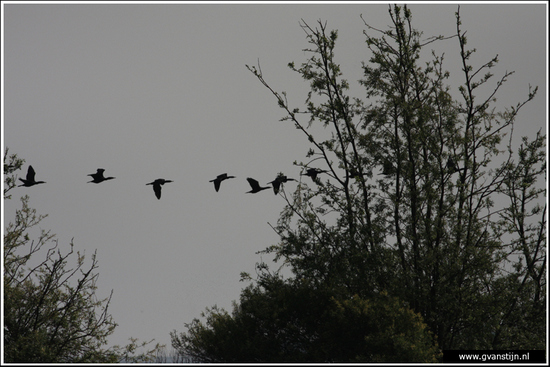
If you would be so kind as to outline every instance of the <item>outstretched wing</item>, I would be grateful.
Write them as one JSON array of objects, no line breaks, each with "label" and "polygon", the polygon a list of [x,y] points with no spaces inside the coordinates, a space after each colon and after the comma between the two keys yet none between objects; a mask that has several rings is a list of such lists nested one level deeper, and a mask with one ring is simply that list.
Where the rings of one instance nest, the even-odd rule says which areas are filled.
[{"label": "outstretched wing", "polygon": [[154,183],[153,185],[153,189],[158,200],[159,199],[161,198],[161,187],[160,183]]},{"label": "outstretched wing", "polygon": [[272,182],[274,194],[276,194],[274,195],[278,194],[280,188],[281,182],[280,180],[276,180]]},{"label": "outstretched wing", "polygon": [[252,189],[256,189],[259,188],[259,182],[256,180],[251,178],[247,178],[247,180],[249,183]]},{"label": "outstretched wing", "polygon": [[217,179],[215,181],[214,179],[214,184],[216,192],[218,192],[221,184],[221,180]]},{"label": "outstretched wing", "polygon": [[28,171],[26,176],[26,180],[32,182],[36,181],[35,180],[35,172],[32,166],[29,166]]}]

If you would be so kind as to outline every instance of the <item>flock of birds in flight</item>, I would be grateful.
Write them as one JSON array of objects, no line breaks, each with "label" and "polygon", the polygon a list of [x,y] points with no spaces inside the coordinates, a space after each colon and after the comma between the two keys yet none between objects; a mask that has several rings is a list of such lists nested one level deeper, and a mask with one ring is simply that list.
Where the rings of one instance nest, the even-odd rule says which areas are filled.
[{"label": "flock of birds in flight", "polygon": [[[36,172],[30,164],[26,175],[26,179],[18,178],[24,183],[20,186],[30,187],[39,184],[47,183],[43,181],[35,181]],[[280,189],[281,185],[289,181],[298,181],[280,173],[273,181],[266,183],[271,185],[276,196]],[[87,183],[93,183],[98,184],[104,181],[115,179],[115,177],[105,177],[104,174],[105,169],[98,168],[96,173],[88,174],[93,179]],[[160,178],[145,185],[153,185],[153,190],[157,199],[161,199],[161,186],[174,181]],[[252,178],[248,177],[247,180],[251,188],[247,193],[256,193],[271,188],[268,186],[260,186],[259,182]],[[217,193],[221,187],[221,182],[228,179],[235,178],[235,176],[230,176],[226,173],[218,175],[215,179],[208,181],[214,183],[214,187]],[[321,173],[327,173],[328,171],[315,168],[308,168],[305,173],[300,173],[300,175],[305,175],[311,177],[314,182],[317,182],[317,175]],[[459,167],[453,159],[449,158],[447,162],[446,167],[449,173],[454,173],[464,169]],[[393,172],[392,164],[388,162],[384,164],[383,171],[384,176]],[[346,177],[355,177],[359,174],[354,171],[350,171]]]},{"label": "flock of birds in flight", "polygon": [[[47,183],[44,181],[36,181],[35,178],[36,172],[30,164],[25,179],[21,178],[18,179],[24,183],[18,186],[30,187],[39,184]],[[272,185],[273,190],[276,195],[279,192],[281,185],[289,181],[298,181],[281,174],[279,174],[274,180],[268,183]],[[93,179],[87,183],[93,183],[98,184],[105,181],[115,179],[115,177],[105,177],[104,174],[105,169],[98,168],[96,173],[88,174]],[[161,186],[174,181],[160,178],[145,185],[152,185],[156,197],[160,200],[161,196]],[[271,188],[270,186],[261,186],[257,180],[249,177],[247,180],[252,189],[245,193],[256,193]],[[218,175],[215,179],[208,181],[214,183],[214,187],[217,193],[221,187],[221,182],[227,179],[235,178],[235,176],[230,176],[226,173]],[[317,175],[321,173],[326,173],[327,171],[316,168],[308,168],[304,175],[311,177],[314,182],[317,180]]]}]

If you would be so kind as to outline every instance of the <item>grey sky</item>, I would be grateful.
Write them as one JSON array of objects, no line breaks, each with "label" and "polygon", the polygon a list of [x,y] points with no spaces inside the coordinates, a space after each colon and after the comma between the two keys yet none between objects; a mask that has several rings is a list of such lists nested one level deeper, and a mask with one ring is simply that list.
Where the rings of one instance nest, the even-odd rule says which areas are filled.
[{"label": "grey sky", "polygon": [[[254,195],[244,193],[250,189],[245,177],[253,177],[265,185],[280,171],[299,180],[299,170],[292,161],[306,160],[307,142],[292,125],[278,121],[284,115],[271,95],[244,66],[260,63],[265,78],[277,91],[286,90],[291,103],[302,108],[308,85],[286,66],[291,60],[299,64],[307,58],[305,34],[298,25],[301,18],[313,26],[318,19],[328,20],[328,27],[339,31],[336,55],[355,95],[364,96],[356,81],[361,77],[360,63],[370,57],[362,32],[365,28],[359,14],[374,27],[385,29],[390,22],[386,4],[312,5],[144,4],[4,4],[4,76],[3,143],[35,169],[38,178],[48,184],[13,189],[13,200],[4,203],[5,219],[11,221],[20,196],[30,194],[30,206],[49,216],[40,225],[58,235],[60,247],[66,251],[74,237],[75,249],[90,255],[97,249],[99,265],[98,294],[105,297],[114,289],[110,310],[118,326],[110,342],[125,345],[129,336],[170,344],[169,331],[185,331],[184,325],[214,304],[229,310],[246,284],[238,282],[240,271],[253,273],[260,256],[255,254],[278,240],[268,223],[275,224],[285,201],[267,190]],[[516,70],[500,93],[499,105],[507,106],[525,99],[529,84],[539,86],[539,94],[518,117],[516,133],[519,137],[546,128],[546,33],[546,5],[462,4],[462,28],[467,31],[469,45],[479,51],[471,60],[478,66],[499,54],[495,80],[507,70]],[[452,35],[456,31],[455,17],[456,5],[411,5],[414,24],[426,37],[437,34]],[[445,51],[453,82],[461,82],[456,38],[433,46],[439,52]],[[164,186],[161,200],[157,200],[151,187],[144,185],[159,177],[175,181]],[[116,179],[96,185],[87,182],[99,166]],[[208,181],[225,172],[238,178],[223,182],[218,193]],[[294,190],[295,183],[287,183],[287,192]]]}]

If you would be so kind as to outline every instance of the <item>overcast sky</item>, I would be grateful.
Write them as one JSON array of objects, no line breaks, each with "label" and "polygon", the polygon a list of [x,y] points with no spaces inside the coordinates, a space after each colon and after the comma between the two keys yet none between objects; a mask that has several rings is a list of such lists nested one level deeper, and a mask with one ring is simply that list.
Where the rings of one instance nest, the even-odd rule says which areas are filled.
[{"label": "overcast sky", "polygon": [[[246,283],[239,282],[239,274],[244,271],[254,274],[254,265],[262,259],[255,253],[277,242],[277,237],[268,223],[275,225],[285,201],[268,189],[257,194],[244,194],[250,189],[245,177],[254,177],[264,185],[281,172],[299,180],[300,169],[292,161],[306,160],[307,140],[290,124],[278,121],[284,115],[273,97],[244,66],[260,64],[266,80],[278,91],[286,90],[291,104],[302,108],[309,86],[286,66],[293,60],[297,65],[306,60],[306,37],[299,25],[301,17],[312,26],[319,18],[328,21],[328,28],[340,31],[335,55],[356,96],[364,96],[357,81],[361,76],[360,64],[370,58],[362,33],[365,28],[359,14],[374,27],[385,29],[390,23],[386,4],[300,4],[269,5],[187,4],[15,4],[4,2],[3,144],[26,161],[20,177],[24,176],[29,163],[47,184],[13,189],[13,200],[4,203],[5,221],[12,221],[21,195],[30,194],[30,206],[49,216],[40,225],[58,235],[60,247],[66,251],[73,237],[75,249],[89,256],[97,249],[99,268],[98,295],[105,297],[115,290],[109,311],[119,326],[109,341],[124,346],[130,337],[170,344],[169,331],[186,331],[184,325],[215,304],[229,311]],[[507,70],[516,70],[500,93],[499,103],[507,107],[526,98],[529,84],[539,86],[539,94],[518,116],[516,134],[533,135],[541,128],[546,132],[547,73],[546,4],[462,4],[462,28],[467,31],[469,46],[479,51],[471,58],[477,67],[499,54],[495,80]],[[413,24],[427,36],[454,34],[456,5],[411,5]],[[461,82],[456,38],[432,46],[446,55],[453,82]],[[162,188],[162,198],[158,201],[148,183],[158,178],[174,180]],[[98,167],[117,179],[97,184],[87,183]],[[218,193],[209,181],[225,172],[238,178],[223,182]],[[286,184],[287,193],[295,188],[295,183]]]}]

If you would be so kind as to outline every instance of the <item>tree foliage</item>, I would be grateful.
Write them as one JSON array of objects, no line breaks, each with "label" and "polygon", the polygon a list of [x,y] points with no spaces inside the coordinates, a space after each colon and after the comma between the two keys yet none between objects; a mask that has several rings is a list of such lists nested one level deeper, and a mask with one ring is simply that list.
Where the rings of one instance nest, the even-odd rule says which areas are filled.
[{"label": "tree foliage", "polygon": [[[108,311],[112,293],[107,298],[97,299],[97,262],[95,252],[91,257],[91,263],[86,265],[84,254],[75,253],[72,241],[68,251],[63,252],[53,233],[41,229],[36,237],[31,233],[47,215],[38,215],[29,205],[29,198],[26,194],[21,199],[21,208],[16,211],[15,221],[6,224],[3,237],[4,261],[3,273],[4,337],[3,357],[5,362],[12,363],[104,363],[125,361],[130,362],[146,361],[152,358],[158,346],[147,352],[136,355],[136,349],[150,343],[138,344],[136,338],[124,347],[105,348],[107,337],[113,333],[116,325]],[[16,184],[16,171],[20,169],[24,161],[6,150],[4,157],[4,200],[11,198],[10,191]]]},{"label": "tree foliage", "polygon": [[187,325],[188,332],[179,334],[175,331],[171,333],[173,347],[202,362],[231,363],[280,363],[347,362],[365,363],[372,362],[435,362],[438,354],[426,325],[420,316],[386,293],[382,293],[373,299],[365,300],[358,297],[342,300],[328,289],[315,289],[309,285],[284,280],[277,276],[262,276],[257,285],[252,285],[243,290],[239,304],[234,304],[232,315],[217,308],[208,309],[202,316],[206,318],[206,325],[197,319]]},{"label": "tree foliage", "polygon": [[[513,72],[506,72],[494,82],[492,70],[498,62],[498,56],[477,67],[469,60],[476,50],[467,48],[466,32],[461,29],[460,13],[456,12],[456,33],[450,37],[437,36],[423,40],[422,33],[412,26],[412,14],[406,6],[389,6],[392,25],[388,30],[376,29],[365,22],[366,45],[372,56],[362,65],[364,97],[353,96],[335,56],[337,33],[320,20],[315,28],[301,21],[309,46],[307,60],[298,66],[293,62],[288,66],[311,86],[303,108],[292,107],[285,92],[275,91],[266,80],[260,67],[246,66],[274,96],[286,115],[281,120],[293,124],[308,140],[307,162],[294,162],[303,169],[319,168],[325,171],[312,181],[301,181],[294,193],[280,192],[287,204],[274,228],[281,241],[263,251],[290,268],[294,277],[277,285],[282,289],[305,283],[318,299],[310,305],[324,310],[312,314],[324,316],[338,304],[356,311],[340,313],[348,337],[369,340],[369,320],[364,324],[353,322],[358,313],[388,324],[383,328],[404,351],[416,349],[392,331],[389,320],[400,319],[400,312],[373,308],[376,312],[360,313],[385,295],[395,297],[420,316],[433,334],[432,344],[444,349],[545,349],[546,244],[545,168],[545,136],[539,132],[534,138],[525,137],[519,149],[513,147],[514,124],[524,106],[536,96],[537,88],[529,88],[524,100],[504,110],[496,109],[496,96]],[[223,352],[208,349],[215,339],[217,348],[228,347],[219,337],[223,326],[236,324],[249,303],[251,289],[259,293],[266,304],[254,306],[256,323],[276,324],[269,310],[279,310],[282,302],[288,302],[287,316],[301,307],[291,302],[297,289],[276,300],[269,301],[273,291],[255,286],[245,291],[233,315],[211,309],[205,325],[196,320],[188,326],[189,333],[173,339],[179,347],[196,353],[202,358],[223,358]],[[462,68],[462,84],[450,86],[450,73],[443,68],[444,56],[431,49],[439,42],[456,42]],[[380,360],[393,355],[379,345],[362,345],[366,348],[353,356],[342,357],[342,361],[365,356],[368,361],[376,351],[388,352]],[[288,323],[264,332],[271,338],[292,331]],[[300,339],[299,332],[289,345],[307,348],[315,341]],[[275,348],[281,359],[290,354],[282,346]],[[353,334],[353,325],[362,325],[363,334]],[[338,335],[337,323],[326,332]],[[265,265],[260,265],[260,275],[269,271]],[[308,320],[306,311],[300,321]]]}]

